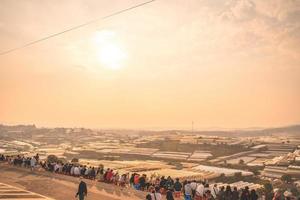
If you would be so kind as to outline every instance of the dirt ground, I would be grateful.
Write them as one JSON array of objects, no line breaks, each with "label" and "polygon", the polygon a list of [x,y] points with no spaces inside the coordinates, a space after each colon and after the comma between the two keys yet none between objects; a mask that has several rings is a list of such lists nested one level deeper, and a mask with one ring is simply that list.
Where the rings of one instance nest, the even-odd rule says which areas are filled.
[{"label": "dirt ground", "polygon": [[[69,200],[76,199],[75,196],[79,182],[78,178],[41,171],[32,172],[28,169],[16,167],[11,166],[5,163],[0,163],[0,182],[23,188],[30,191],[58,200]],[[85,180],[88,186],[88,193],[87,200],[133,200],[144,199],[145,194],[141,192],[135,191],[133,189],[129,188],[124,189],[110,184],[101,183],[94,181],[89,180]]]}]

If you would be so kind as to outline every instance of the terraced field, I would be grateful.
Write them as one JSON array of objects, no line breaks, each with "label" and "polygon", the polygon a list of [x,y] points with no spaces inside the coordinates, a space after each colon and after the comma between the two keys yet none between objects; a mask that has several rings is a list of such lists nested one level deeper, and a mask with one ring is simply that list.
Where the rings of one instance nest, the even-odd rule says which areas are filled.
[{"label": "terraced field", "polygon": [[1,183],[0,184],[0,200],[54,200],[52,199],[39,194],[35,193],[16,187],[7,184]]}]

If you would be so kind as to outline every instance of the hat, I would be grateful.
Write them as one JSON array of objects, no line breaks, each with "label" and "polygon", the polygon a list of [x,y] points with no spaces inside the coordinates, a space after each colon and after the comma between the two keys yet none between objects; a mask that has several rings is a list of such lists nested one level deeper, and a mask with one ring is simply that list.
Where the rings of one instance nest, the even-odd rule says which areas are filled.
[{"label": "hat", "polygon": [[292,197],[292,193],[289,191],[285,191],[283,195],[286,197]]}]

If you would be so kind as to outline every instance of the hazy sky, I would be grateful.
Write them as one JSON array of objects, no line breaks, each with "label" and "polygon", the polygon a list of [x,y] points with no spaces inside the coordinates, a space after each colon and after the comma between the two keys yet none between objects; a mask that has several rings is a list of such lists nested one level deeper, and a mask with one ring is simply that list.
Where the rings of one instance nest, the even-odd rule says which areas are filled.
[{"label": "hazy sky", "polygon": [[[282,126],[300,122],[300,0],[158,0],[143,7],[88,26],[18,51],[0,57],[0,123],[34,123],[40,126],[75,126],[115,128],[190,128],[193,120],[197,129],[212,127],[234,128],[260,126]],[[0,52],[31,41],[142,2],[140,0],[0,0]]]}]

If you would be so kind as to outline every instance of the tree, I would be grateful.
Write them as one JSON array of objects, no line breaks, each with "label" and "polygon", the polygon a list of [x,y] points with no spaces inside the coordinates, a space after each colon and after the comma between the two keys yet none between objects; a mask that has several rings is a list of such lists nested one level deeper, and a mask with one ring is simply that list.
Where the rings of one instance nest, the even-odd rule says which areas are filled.
[{"label": "tree", "polygon": [[58,162],[58,157],[55,155],[49,155],[47,158],[47,162],[49,163]]},{"label": "tree", "polygon": [[256,176],[260,174],[260,173],[258,168],[254,168],[249,171],[254,172],[252,173]]},{"label": "tree", "polygon": [[78,163],[79,161],[79,159],[78,158],[74,158],[70,161],[73,163]]},{"label": "tree", "polygon": [[69,161],[65,159],[67,158],[62,158],[64,157],[60,158],[59,157],[58,162],[64,164],[62,163],[67,163]]},{"label": "tree", "polygon": [[236,180],[240,180],[242,177],[242,172],[236,172],[235,171],[234,176]]},{"label": "tree", "polygon": [[244,165],[245,163],[246,162],[242,159],[240,159],[239,162],[240,165]]},{"label": "tree", "polygon": [[267,182],[269,183],[265,183],[264,186],[264,188],[267,193],[269,193],[273,191],[273,187],[271,183]]},{"label": "tree", "polygon": [[224,182],[226,178],[226,175],[223,173],[221,173],[217,180],[221,181],[219,182]]},{"label": "tree", "polygon": [[292,182],[292,178],[291,175],[287,174],[283,174],[285,175],[282,175],[281,180],[286,183],[291,183]]},{"label": "tree", "polygon": [[180,163],[179,163],[175,165],[177,170],[182,170],[183,169],[183,165]]}]

